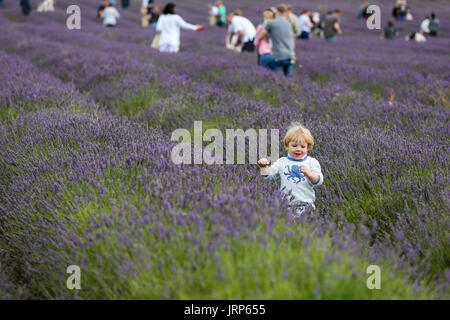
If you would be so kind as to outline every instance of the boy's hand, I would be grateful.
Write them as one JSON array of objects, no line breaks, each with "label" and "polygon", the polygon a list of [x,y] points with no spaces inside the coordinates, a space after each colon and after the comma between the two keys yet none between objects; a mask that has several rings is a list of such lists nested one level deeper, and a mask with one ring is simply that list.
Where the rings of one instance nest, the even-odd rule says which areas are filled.
[{"label": "boy's hand", "polygon": [[312,183],[316,183],[317,182],[319,178],[318,174],[314,173],[309,170],[307,166],[303,165],[301,165],[300,168],[300,172],[306,176]]},{"label": "boy's hand", "polygon": [[307,176],[309,176],[310,172],[307,166],[303,165],[301,165],[300,168],[300,172]]},{"label": "boy's hand", "polygon": [[263,158],[259,160],[258,161],[257,163],[260,168],[263,168],[269,166],[270,162],[268,159],[264,158]]}]

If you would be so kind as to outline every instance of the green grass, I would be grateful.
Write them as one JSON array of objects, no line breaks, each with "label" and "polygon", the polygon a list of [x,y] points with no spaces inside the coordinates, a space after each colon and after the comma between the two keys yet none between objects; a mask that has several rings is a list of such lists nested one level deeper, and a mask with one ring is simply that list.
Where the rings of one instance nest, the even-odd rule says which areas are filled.
[{"label": "green grass", "polygon": [[109,103],[113,109],[117,110],[122,114],[129,117],[138,117],[142,115],[148,105],[151,105],[161,98],[161,94],[158,92],[159,87],[158,83],[154,82],[150,82],[138,90],[140,91],[136,94],[126,95],[120,98]]},{"label": "green grass", "polygon": [[310,76],[310,77],[313,81],[317,82],[323,87],[325,86],[333,80],[333,78],[330,74],[324,73],[312,73]]},{"label": "green grass", "polygon": [[254,99],[261,100],[268,103],[275,105],[278,103],[278,95],[275,91],[268,88],[261,87],[256,84],[245,81],[236,81],[233,85],[228,88],[227,89],[238,94],[242,96],[248,97],[250,99]]},{"label": "green grass", "polygon": [[386,97],[386,91],[376,80],[374,81],[362,81],[361,79],[357,78],[350,78],[348,81],[348,86],[354,90],[363,91],[367,91],[371,92],[372,97],[377,100],[380,100],[384,97]]},{"label": "green grass", "polygon": [[201,81],[206,82],[214,82],[226,77],[226,73],[224,69],[217,66],[214,67],[209,70],[204,70],[200,71],[195,74],[195,78]]},{"label": "green grass", "polygon": [[0,105],[0,121],[8,121],[15,120],[19,113],[19,111],[11,106],[4,105]]},{"label": "green grass", "polygon": [[[316,238],[305,248],[297,238],[293,241],[278,243],[270,240],[266,248],[257,243],[231,239],[229,246],[231,251],[222,247],[217,250],[216,257],[200,254],[196,260],[182,250],[176,252],[177,259],[175,273],[167,272],[167,267],[142,270],[135,281],[135,286],[130,293],[130,297],[154,299],[163,296],[172,299],[311,299],[367,299],[408,298],[423,299],[432,294],[422,287],[415,295],[406,277],[393,271],[387,262],[380,265],[382,272],[382,286],[380,290],[369,290],[366,285],[367,276],[365,271],[372,262],[345,254],[338,259],[332,259],[331,263],[324,263],[324,257],[331,248],[330,241],[322,241]],[[156,256],[165,255],[162,249]]]},{"label": "green grass", "polygon": [[66,108],[74,113],[83,114],[89,113],[90,110],[84,106],[77,103],[69,99],[67,102],[56,105],[48,101],[44,101],[32,102],[28,101],[18,98],[14,103],[18,106],[15,108],[8,104],[0,105],[0,121],[15,121],[20,114],[21,113],[41,111],[42,110],[56,108]]}]

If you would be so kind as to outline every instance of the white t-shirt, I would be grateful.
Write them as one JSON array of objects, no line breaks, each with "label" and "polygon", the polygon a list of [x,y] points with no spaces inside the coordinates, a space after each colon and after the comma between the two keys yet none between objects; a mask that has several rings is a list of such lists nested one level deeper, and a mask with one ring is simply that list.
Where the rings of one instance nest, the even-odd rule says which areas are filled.
[{"label": "white t-shirt", "polygon": [[118,11],[115,7],[109,7],[109,6],[105,8],[103,12],[103,24],[106,25],[116,25],[117,21],[117,20],[120,16],[119,12]]},{"label": "white t-shirt", "polygon": [[175,14],[168,14],[160,16],[157,23],[156,30],[160,32],[160,38],[159,45],[163,46],[167,44],[177,47],[180,43],[180,28],[191,30],[196,30],[197,28],[195,25],[185,22],[179,15]]},{"label": "white t-shirt", "polygon": [[308,27],[308,23],[306,22],[310,21],[310,17],[308,15],[304,14],[303,14],[301,15],[300,15],[298,20],[299,22],[299,27],[301,31],[304,31],[310,33],[311,31],[312,30]]},{"label": "white t-shirt", "polygon": [[253,40],[256,34],[256,30],[253,24],[247,18],[240,16],[233,16],[231,24],[231,29],[229,26],[229,31],[231,30],[232,32],[237,33],[240,31],[244,32],[243,33],[242,42],[244,43]]},{"label": "white t-shirt", "polygon": [[314,23],[319,23],[320,21],[320,13],[318,12],[314,12],[313,15],[312,19]]},{"label": "white t-shirt", "polygon": [[[425,37],[425,36],[418,32],[415,32],[414,37],[414,39],[412,39],[413,40],[417,42],[425,42],[427,41]],[[412,40],[410,39],[410,35],[407,35],[405,38],[406,41]]]},{"label": "white t-shirt", "polygon": [[37,12],[43,12],[54,11],[54,0],[44,0],[37,8]]},{"label": "white t-shirt", "polygon": [[421,24],[421,30],[425,32],[425,33],[429,33],[430,32],[429,27],[430,20],[428,18],[424,20],[423,20]]},{"label": "white t-shirt", "polygon": [[426,42],[426,40],[425,36],[420,33],[416,32],[414,40],[417,42]]},{"label": "white t-shirt", "polygon": [[218,7],[216,6],[212,6],[210,10],[209,11],[209,15],[215,17],[217,14],[218,16]]},{"label": "white t-shirt", "polygon": [[[270,168],[270,174],[266,176],[266,179],[273,179],[280,176],[281,183],[280,187],[283,193],[287,193],[292,192],[292,198],[290,199],[290,203],[300,202],[304,202],[313,204],[315,200],[315,192],[313,188],[322,184],[323,182],[323,176],[319,162],[314,158],[307,156],[299,160],[295,160],[288,155],[287,157],[283,157],[277,160]],[[319,176],[319,180],[314,184],[305,176],[300,171],[301,164],[307,166],[310,171],[317,174]]]}]

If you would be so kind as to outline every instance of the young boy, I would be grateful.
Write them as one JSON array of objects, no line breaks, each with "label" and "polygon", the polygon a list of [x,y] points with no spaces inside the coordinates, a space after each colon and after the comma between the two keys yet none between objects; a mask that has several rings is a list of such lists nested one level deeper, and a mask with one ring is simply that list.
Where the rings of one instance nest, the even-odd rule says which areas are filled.
[{"label": "young boy", "polygon": [[266,179],[273,179],[279,176],[281,180],[281,189],[286,195],[291,191],[290,206],[297,207],[296,213],[300,216],[310,205],[314,209],[315,193],[313,188],[323,183],[323,176],[319,162],[314,158],[308,156],[307,152],[313,148],[314,140],[309,130],[300,125],[293,124],[288,130],[284,139],[284,143],[285,147],[288,152],[287,157],[283,157],[277,160],[273,165],[269,167],[269,162],[265,157],[257,161],[262,173]]}]

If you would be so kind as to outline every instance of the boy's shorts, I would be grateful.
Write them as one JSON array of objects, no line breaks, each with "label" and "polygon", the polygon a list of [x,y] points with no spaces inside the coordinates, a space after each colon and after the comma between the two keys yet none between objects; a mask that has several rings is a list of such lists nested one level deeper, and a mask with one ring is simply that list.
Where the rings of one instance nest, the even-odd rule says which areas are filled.
[{"label": "boy's shorts", "polygon": [[303,202],[296,202],[289,205],[289,208],[291,208],[295,209],[294,217],[300,217],[303,213],[308,212],[312,212],[315,208],[315,207],[313,203]]}]

